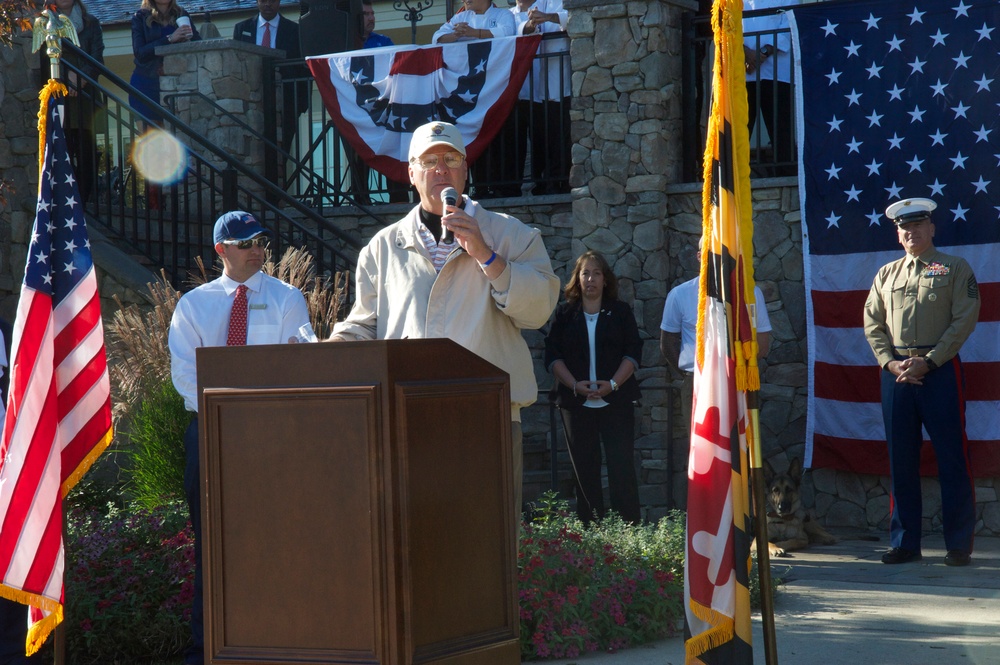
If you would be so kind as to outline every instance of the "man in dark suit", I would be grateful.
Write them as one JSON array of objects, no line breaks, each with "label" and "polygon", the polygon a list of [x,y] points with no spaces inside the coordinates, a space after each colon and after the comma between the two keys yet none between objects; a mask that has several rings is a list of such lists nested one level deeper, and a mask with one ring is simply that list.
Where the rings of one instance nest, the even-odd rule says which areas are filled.
[{"label": "man in dark suit", "polygon": [[[233,40],[284,50],[287,59],[298,59],[302,58],[299,34],[299,27],[297,23],[279,14],[280,0],[257,0],[259,15],[234,25]],[[289,153],[296,131],[298,117],[308,107],[309,87],[308,83],[301,82],[284,84],[283,91],[281,147]],[[299,79],[307,75],[305,67],[282,67],[281,73],[284,78],[292,77]]]}]

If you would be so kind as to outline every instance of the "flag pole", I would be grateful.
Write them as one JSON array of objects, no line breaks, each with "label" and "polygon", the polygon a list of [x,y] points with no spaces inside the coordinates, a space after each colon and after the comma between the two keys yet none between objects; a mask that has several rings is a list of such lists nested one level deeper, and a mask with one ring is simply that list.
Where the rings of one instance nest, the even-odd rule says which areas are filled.
[{"label": "flag pole", "polygon": [[763,473],[763,462],[759,434],[759,391],[748,391],[747,396],[751,430],[748,445],[751,462],[751,491],[755,516],[755,537],[757,548],[758,579],[761,597],[761,612],[766,665],[778,665],[772,586],[768,545],[766,496],[767,489]]}]

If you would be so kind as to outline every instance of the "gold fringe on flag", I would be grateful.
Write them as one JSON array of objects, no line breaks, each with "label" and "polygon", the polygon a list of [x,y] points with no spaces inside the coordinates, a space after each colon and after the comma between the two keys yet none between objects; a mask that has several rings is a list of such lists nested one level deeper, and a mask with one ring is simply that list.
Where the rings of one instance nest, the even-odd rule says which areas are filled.
[{"label": "gold fringe on flag", "polygon": [[[719,137],[729,128],[748,127],[748,118],[742,24],[742,5],[730,0],[714,0],[711,17],[715,30],[715,57],[713,71],[713,94],[716,98],[708,122],[707,141],[703,166],[703,234],[704,242],[700,272],[699,299],[707,294],[710,253],[722,257],[725,250],[729,250],[742,279],[738,280],[741,287],[730,294],[732,308],[730,312],[731,356],[735,359],[737,387],[740,391],[759,390],[760,384],[757,356],[756,322],[752,319],[747,331],[739,314],[747,311],[749,304],[762,307],[765,303],[755,303],[753,271],[753,234],[749,160],[750,144],[748,131],[728,131],[732,149],[732,155],[721,155]],[[723,202],[713,200],[713,188],[721,199],[721,189],[710,187],[719,161],[728,160],[722,169],[731,168],[733,189],[729,204],[734,207],[737,224],[736,236],[729,237],[728,229],[720,229],[713,222],[716,207]],[[697,363],[704,362],[704,342],[699,336],[696,349]],[[699,331],[703,325],[703,313],[699,312]]]},{"label": "gold fringe on flag", "polygon": [[40,106],[38,114],[38,127],[39,139],[38,162],[38,172],[40,176],[42,174],[46,145],[47,135],[47,118],[50,101],[53,96],[68,96],[68,90],[65,84],[55,79],[49,79],[45,86],[41,89],[39,94]]}]

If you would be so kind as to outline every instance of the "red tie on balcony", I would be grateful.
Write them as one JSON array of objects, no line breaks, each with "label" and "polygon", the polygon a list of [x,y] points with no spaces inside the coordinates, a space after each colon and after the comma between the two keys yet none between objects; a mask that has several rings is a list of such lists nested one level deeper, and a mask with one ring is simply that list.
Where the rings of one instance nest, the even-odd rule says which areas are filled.
[{"label": "red tie on balcony", "polygon": [[261,45],[267,48],[272,48],[271,26],[269,22],[265,22],[264,31]]},{"label": "red tie on balcony", "polygon": [[241,346],[246,345],[247,333],[248,315],[247,286],[240,284],[237,289],[230,316],[227,341],[227,346]]}]

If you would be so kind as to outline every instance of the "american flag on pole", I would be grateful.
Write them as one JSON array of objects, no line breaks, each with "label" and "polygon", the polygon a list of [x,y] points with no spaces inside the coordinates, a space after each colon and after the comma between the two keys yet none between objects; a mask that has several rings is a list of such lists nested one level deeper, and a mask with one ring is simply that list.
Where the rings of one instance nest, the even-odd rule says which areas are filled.
[{"label": "american flag on pole", "polygon": [[[960,352],[966,372],[967,431],[976,476],[1000,476],[1000,335],[1000,176],[1000,71],[996,54],[1000,46],[1000,6],[995,1],[967,3],[963,0],[832,2],[794,8],[789,17],[798,64],[800,180],[810,373],[806,465],[885,475],[889,474],[880,399],[879,369],[863,333],[863,306],[877,269],[903,255],[893,223],[883,215],[888,204],[904,197],[927,197],[937,201],[935,246],[969,260],[980,284],[983,305],[977,327]],[[924,473],[935,473],[932,450],[925,446]]]},{"label": "american flag on pole", "polygon": [[748,116],[741,23],[742,7],[740,0],[715,0],[712,16],[716,49],[713,79],[713,106],[709,122],[705,161],[704,226],[688,483],[687,552],[685,569],[686,627],[686,663],[745,665],[753,664],[749,587],[751,531],[746,389],[758,387],[755,340],[748,309],[753,300],[751,199],[750,194]]},{"label": "american flag on pole", "polygon": [[62,106],[52,91],[65,87],[52,81],[42,91],[42,108],[39,115],[40,161],[39,190],[36,215],[14,327],[7,412],[0,448],[0,595],[31,606],[27,653],[35,652],[63,617],[63,498],[112,440],[110,391],[97,284],[80,198],[71,165],[61,119]]},{"label": "american flag on pole", "polygon": [[531,67],[542,35],[457,42],[432,46],[391,46],[308,58],[307,63],[315,79],[325,106],[338,130],[368,165],[395,181],[408,182],[408,149],[413,130],[432,120],[443,120],[456,125],[465,140],[468,160],[474,163],[503,125]]}]

